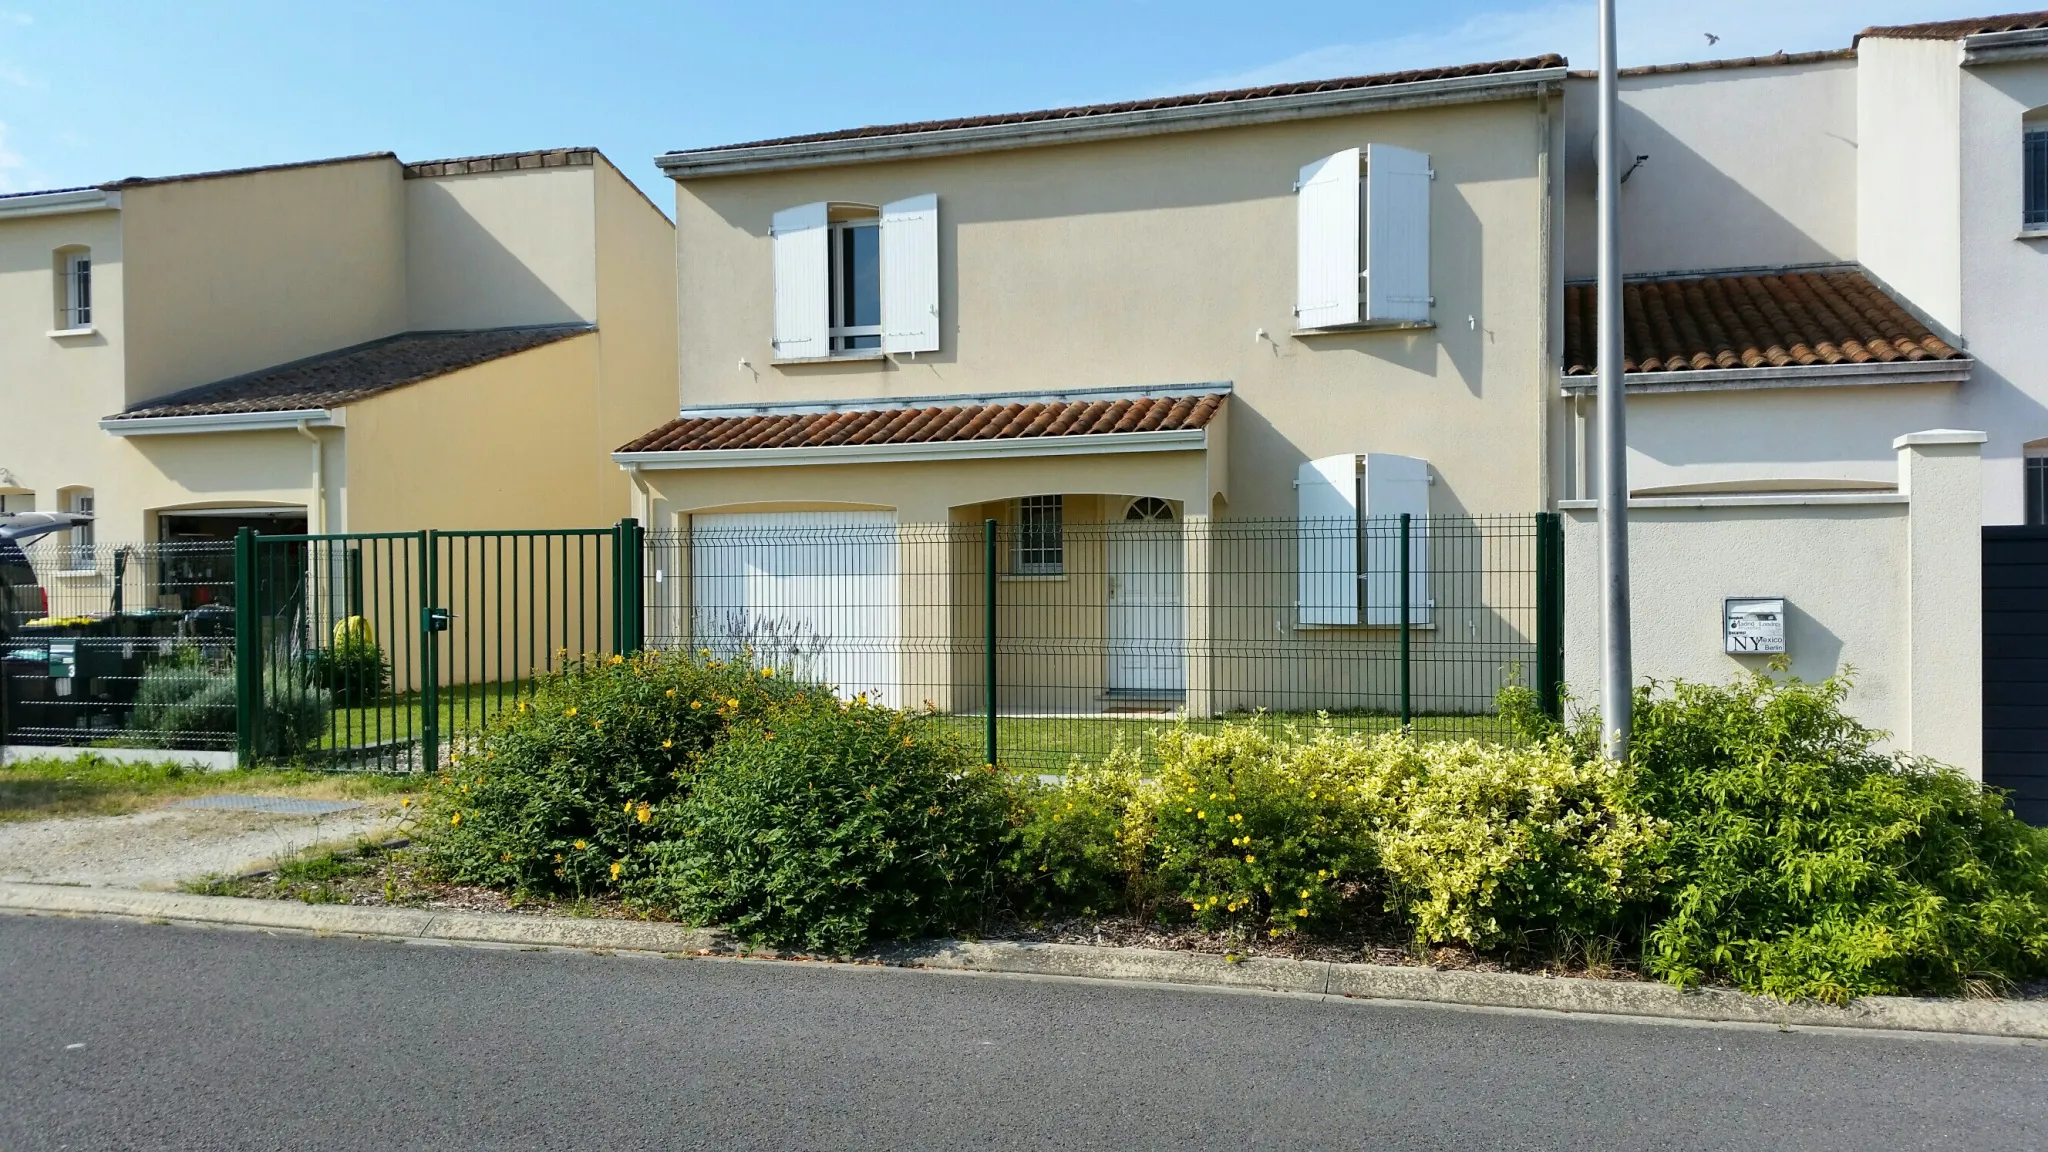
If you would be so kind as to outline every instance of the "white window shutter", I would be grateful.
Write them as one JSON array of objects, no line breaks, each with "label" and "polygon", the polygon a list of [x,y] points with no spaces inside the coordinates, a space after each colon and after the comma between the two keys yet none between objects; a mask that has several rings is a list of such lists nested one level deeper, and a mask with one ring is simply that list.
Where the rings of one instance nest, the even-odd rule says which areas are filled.
[{"label": "white window shutter", "polygon": [[829,264],[827,203],[817,202],[776,212],[772,219],[774,290],[774,356],[780,360],[829,355]]},{"label": "white window shutter", "polygon": [[1365,624],[1372,626],[1397,626],[1400,622],[1400,515],[1411,516],[1409,539],[1409,604],[1411,625],[1425,625],[1430,622],[1428,524],[1429,475],[1427,461],[1411,457],[1377,453],[1364,456],[1360,497],[1366,533],[1366,576],[1364,582]]},{"label": "white window shutter", "polygon": [[884,204],[881,209],[880,238],[883,350],[888,353],[937,351],[939,347],[938,213],[937,195],[927,194]]},{"label": "white window shutter", "polygon": [[1297,327],[1307,329],[1355,323],[1360,319],[1360,150],[1353,147],[1301,168],[1297,194],[1298,246]]},{"label": "white window shutter", "polygon": [[1299,466],[1297,475],[1298,613],[1301,625],[1355,625],[1359,623],[1358,541],[1359,513],[1358,457],[1352,453],[1313,460]]},{"label": "white window shutter", "polygon": [[1428,155],[1389,145],[1367,145],[1364,183],[1366,207],[1366,319],[1378,321],[1427,321],[1430,317],[1429,254],[1429,213],[1430,171]]}]

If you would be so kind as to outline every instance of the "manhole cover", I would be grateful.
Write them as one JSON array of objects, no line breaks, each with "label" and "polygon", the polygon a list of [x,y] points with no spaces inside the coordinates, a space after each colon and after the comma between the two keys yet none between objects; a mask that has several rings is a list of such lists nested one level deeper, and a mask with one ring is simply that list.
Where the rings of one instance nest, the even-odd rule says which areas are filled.
[{"label": "manhole cover", "polygon": [[277,814],[322,815],[360,808],[362,804],[353,802],[251,795],[218,795],[178,801],[172,807],[237,810]]}]

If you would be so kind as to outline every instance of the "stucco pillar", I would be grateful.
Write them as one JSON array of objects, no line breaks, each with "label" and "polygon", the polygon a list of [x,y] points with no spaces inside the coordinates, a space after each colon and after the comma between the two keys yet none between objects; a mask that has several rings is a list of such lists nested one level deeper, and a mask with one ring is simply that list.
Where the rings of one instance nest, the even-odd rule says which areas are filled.
[{"label": "stucco pillar", "polygon": [[1907,579],[1906,730],[1895,734],[1900,747],[1954,766],[1974,779],[1982,780],[1982,679],[1981,564],[1982,446],[1988,438],[1985,432],[1937,429],[1897,437],[1899,491],[1909,499],[1906,557]]},{"label": "stucco pillar", "polygon": [[1190,717],[1209,717],[1216,713],[1213,668],[1212,621],[1213,577],[1212,517],[1196,515],[1186,517],[1183,524],[1183,563],[1186,624],[1186,685],[1185,710]]},{"label": "stucco pillar", "polygon": [[954,620],[956,540],[963,538],[966,530],[944,523],[903,523],[898,524],[901,652],[900,665],[902,700],[891,702],[910,709],[929,705],[945,713],[955,710]]}]

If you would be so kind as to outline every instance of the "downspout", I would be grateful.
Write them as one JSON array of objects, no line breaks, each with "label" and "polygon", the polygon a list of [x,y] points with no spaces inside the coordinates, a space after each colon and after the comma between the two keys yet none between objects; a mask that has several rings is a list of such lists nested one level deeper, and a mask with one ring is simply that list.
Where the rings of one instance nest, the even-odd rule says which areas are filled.
[{"label": "downspout", "polygon": [[311,430],[307,421],[302,419],[296,422],[295,427],[299,434],[311,442],[312,452],[312,487],[313,499],[309,508],[309,532],[317,535],[327,533],[326,490],[323,445],[318,435]]}]

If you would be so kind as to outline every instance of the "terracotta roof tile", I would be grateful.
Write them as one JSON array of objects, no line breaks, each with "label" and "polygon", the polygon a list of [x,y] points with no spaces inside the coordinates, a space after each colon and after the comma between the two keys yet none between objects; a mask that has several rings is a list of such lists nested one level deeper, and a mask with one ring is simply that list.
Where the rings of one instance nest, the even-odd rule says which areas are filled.
[{"label": "terracotta roof tile", "polygon": [[670,155],[904,135],[1050,121],[1376,87],[1435,80],[1492,75],[1564,67],[1567,61],[1555,53],[1526,58],[1296,83],[1271,85],[1119,102],[1021,112],[871,126],[766,139],[707,148],[673,151]]},{"label": "terracotta roof tile", "polygon": [[111,418],[122,419],[306,410],[333,407],[595,330],[590,325],[552,325],[501,329],[403,333],[148,400]]},{"label": "terracotta roof tile", "polygon": [[2048,29],[2048,11],[2030,12],[1904,25],[1867,27],[1856,38],[1958,40],[1981,34]]},{"label": "terracotta roof tile", "polygon": [[[1854,48],[1789,53],[1782,51],[1766,56],[1736,57],[1621,68],[1617,75],[1626,78],[1671,74],[1776,66],[1799,65],[1856,59]],[[1599,72],[1592,70],[1575,70],[1570,73],[1571,78],[1581,80],[1596,79]]]},{"label": "terracotta roof tile", "polygon": [[[1857,270],[1785,271],[1628,281],[1624,286],[1624,372],[1633,373],[1959,359],[1965,354],[1943,341]],[[1591,284],[1566,285],[1565,375],[1583,376],[1595,373],[1597,326],[1597,289]]]},{"label": "terracotta roof tile", "polygon": [[619,449],[623,452],[662,452],[896,444],[1074,436],[1199,429],[1207,426],[1228,397],[1225,393],[1146,397],[1114,400],[1064,400],[845,410],[816,413],[789,413],[683,417],[653,430]]}]

